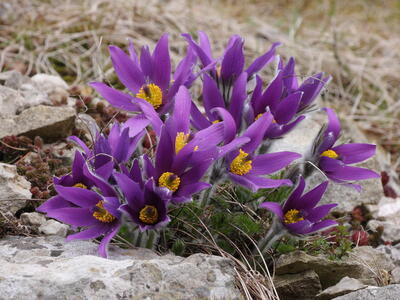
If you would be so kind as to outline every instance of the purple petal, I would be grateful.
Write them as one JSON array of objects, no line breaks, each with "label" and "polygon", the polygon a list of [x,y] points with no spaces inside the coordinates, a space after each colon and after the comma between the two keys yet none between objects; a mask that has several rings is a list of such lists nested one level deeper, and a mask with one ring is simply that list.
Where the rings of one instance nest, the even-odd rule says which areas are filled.
[{"label": "purple petal", "polygon": [[181,86],[178,91],[176,95],[174,109],[173,114],[171,118],[173,123],[173,131],[178,132],[182,132],[187,133],[189,130],[189,126],[190,114],[192,102],[190,94],[188,90],[185,86]]},{"label": "purple petal", "polygon": [[168,46],[168,34],[163,34],[156,46],[153,53],[153,61],[154,65],[153,74],[153,79],[156,84],[164,91],[169,87],[171,71],[171,65]]},{"label": "purple petal", "polygon": [[379,174],[371,170],[365,168],[346,166],[343,167],[338,169],[334,171],[329,172],[327,175],[329,177],[333,177],[333,178],[346,181],[347,180],[362,180],[374,178],[379,178],[380,176]]},{"label": "purple petal", "polygon": [[283,136],[290,131],[296,127],[301,121],[305,119],[305,115],[301,115],[294,121],[288,124],[282,125],[277,124],[279,123],[273,123],[268,129],[264,137],[265,139],[268,138],[278,138]]},{"label": "purple petal", "polygon": [[140,110],[138,105],[133,103],[133,98],[129,95],[112,88],[100,82],[93,82],[89,84],[104,98],[113,106],[124,110],[131,111],[138,111]]},{"label": "purple petal", "polygon": [[305,234],[309,232],[310,228],[313,225],[307,220],[303,220],[298,222],[289,224],[284,223],[284,225],[289,231],[290,232],[296,234]]},{"label": "purple petal", "polygon": [[323,108],[323,110],[325,110],[328,116],[328,125],[326,130],[326,134],[328,133],[332,133],[335,140],[337,140],[340,134],[341,129],[340,122],[337,116],[333,110],[329,108]]},{"label": "purple petal", "polygon": [[298,87],[298,82],[296,74],[294,68],[295,70],[295,61],[293,57],[291,57],[288,62],[284,69],[282,71],[283,81],[284,85],[288,91],[288,92],[292,92],[292,91],[297,89]]},{"label": "purple petal", "polygon": [[284,219],[283,218],[283,212],[282,208],[280,204],[275,202],[265,202],[261,204],[260,203],[259,207],[262,208],[266,209],[272,212],[277,215],[280,220]]},{"label": "purple petal", "polygon": [[108,232],[103,238],[99,246],[99,248],[98,250],[101,257],[107,258],[108,256],[108,246],[113,237],[117,234],[120,228],[120,224],[118,224]]},{"label": "purple petal", "polygon": [[210,58],[212,58],[212,54],[210,42],[206,33],[202,31],[198,31],[199,40],[201,49],[203,50],[206,55]]},{"label": "purple petal", "polygon": [[321,199],[326,190],[328,186],[329,181],[325,181],[316,187],[305,194],[296,202],[296,206],[294,206],[298,209],[310,209],[316,206]]},{"label": "purple petal", "polygon": [[242,115],[245,99],[246,101],[247,95],[246,87],[247,81],[247,73],[243,72],[236,80],[233,87],[232,94],[230,101],[229,110],[233,118],[236,122],[237,127],[239,128],[241,124],[242,119]]},{"label": "purple petal", "polygon": [[153,60],[150,53],[148,46],[142,46],[141,50],[140,61],[140,66],[143,73],[145,77],[145,80],[149,81],[153,76],[153,68],[154,70]]},{"label": "purple petal", "polygon": [[137,93],[141,86],[144,84],[145,80],[141,71],[139,68],[129,56],[122,50],[116,46],[110,46],[109,49],[110,54],[113,65],[118,77],[123,84],[130,90],[134,93]]},{"label": "purple petal", "polygon": [[243,46],[244,42],[243,39],[236,35],[233,40],[232,38],[233,43],[226,51],[223,57],[221,64],[221,76],[224,80],[228,80],[234,77],[236,78],[242,73],[245,61],[243,50]]},{"label": "purple petal", "polygon": [[328,227],[334,226],[339,224],[336,221],[332,220],[323,220],[323,221],[313,224],[306,233],[313,233],[322,229],[326,229]]},{"label": "purple petal", "polygon": [[101,196],[98,194],[92,191],[76,187],[65,187],[57,185],[55,185],[55,188],[58,194],[65,199],[76,205],[84,208],[91,207],[95,206],[98,202],[102,200]]},{"label": "purple petal", "polygon": [[[143,156],[143,158],[144,170],[147,177],[148,178],[155,177],[157,176],[156,172],[157,173],[153,165],[153,164],[150,159],[145,153]],[[140,173],[140,170],[139,171]]]},{"label": "purple petal", "polygon": [[130,118],[123,124],[123,128],[129,128],[129,137],[134,137],[138,135],[140,133],[150,124],[150,120],[143,114],[139,114]]},{"label": "purple petal", "polygon": [[225,107],[224,101],[222,96],[217,86],[215,81],[208,75],[204,73],[203,79],[204,77],[203,88],[203,102],[205,110],[207,115],[210,120],[214,120],[214,118],[210,111],[214,108],[217,107]]},{"label": "purple petal", "polygon": [[219,153],[218,157],[222,157],[226,155],[228,153],[234,150],[236,150],[243,145],[249,142],[250,140],[250,138],[246,137],[238,137],[228,144],[225,145],[219,148]]},{"label": "purple petal", "polygon": [[337,146],[331,149],[334,150],[339,155],[341,160],[346,164],[351,164],[361,162],[375,155],[376,149],[376,145],[370,144],[353,143],[351,144],[345,144]]},{"label": "purple petal", "polygon": [[108,230],[109,226],[108,224],[99,222],[93,226],[87,229],[77,233],[67,236],[67,241],[69,241],[79,239],[83,240],[88,239],[93,239],[98,237],[105,233]]},{"label": "purple petal", "polygon": [[327,205],[323,205],[319,206],[307,211],[307,215],[305,215],[305,218],[314,223],[315,222],[319,221],[327,215],[332,208],[337,206],[337,204],[325,204]]},{"label": "purple petal", "polygon": [[197,107],[195,103],[193,101],[191,107],[191,112],[192,122],[193,126],[198,130],[204,129],[211,125],[211,122],[205,117],[203,115]]},{"label": "purple petal", "polygon": [[186,39],[189,44],[194,50],[199,58],[203,66],[204,67],[212,63],[212,58],[208,56],[208,54],[198,45],[194,42],[190,34],[185,33],[181,35]]},{"label": "purple petal", "polygon": [[343,162],[339,160],[324,156],[320,157],[318,166],[322,171],[327,172],[334,172],[334,171],[338,170],[344,166]]},{"label": "purple petal", "polygon": [[140,109],[144,114],[150,121],[154,130],[158,136],[161,132],[161,128],[163,125],[163,123],[158,114],[154,109],[154,107],[146,101],[142,99],[136,99],[140,108]]},{"label": "purple petal", "polygon": [[274,59],[275,55],[275,49],[282,43],[274,43],[272,46],[266,53],[259,57],[255,59],[253,63],[247,68],[246,73],[248,73],[249,78],[254,74],[258,72],[262,69]]},{"label": "purple petal", "polygon": [[231,114],[225,109],[221,107],[217,107],[212,110],[212,112],[217,112],[223,121],[224,127],[224,143],[226,144],[232,141],[234,138],[236,134],[237,129],[235,121]]},{"label": "purple petal", "polygon": [[62,208],[71,207],[73,207],[73,204],[60,196],[57,195],[49,199],[38,207],[37,206],[36,211],[46,213],[50,211]]},{"label": "purple petal", "polygon": [[300,154],[292,152],[277,152],[275,153],[269,153],[256,156],[253,160],[251,174],[257,175],[270,174],[275,172],[287,166],[294,160],[301,158]]},{"label": "purple petal", "polygon": [[180,197],[191,197],[192,195],[197,193],[201,191],[210,187],[211,187],[211,185],[207,183],[203,182],[199,182],[195,183],[183,185],[182,187],[179,187],[179,189],[177,192],[177,196]]},{"label": "purple petal", "polygon": [[73,142],[77,145],[84,151],[87,156],[90,155],[91,151],[90,150],[84,142],[76,136],[71,136],[67,139]]},{"label": "purple petal", "polygon": [[270,113],[264,113],[261,117],[257,119],[254,123],[249,126],[245,132],[244,131],[243,137],[248,137],[252,140],[248,143],[242,147],[243,151],[250,153],[254,152],[260,144],[263,139],[265,133],[269,126],[271,125],[273,117]]},{"label": "purple petal", "polygon": [[136,52],[134,45],[132,41],[130,41],[129,44],[128,49],[129,55],[132,60],[136,65],[137,66],[139,66],[139,60],[137,55]]},{"label": "purple petal", "polygon": [[255,108],[256,112],[261,113],[265,112],[265,111],[268,105],[273,111],[274,111],[281,98],[283,90],[283,86],[282,73],[280,70],[272,80],[268,86],[265,91],[255,103]]},{"label": "purple petal", "polygon": [[298,111],[299,104],[302,96],[302,92],[297,92],[299,93],[295,93],[291,94],[277,105],[276,109],[273,113],[275,120],[280,124],[286,124],[290,122]]},{"label": "purple petal", "polygon": [[293,208],[297,208],[300,203],[301,196],[304,190],[305,186],[305,181],[303,177],[301,176],[299,180],[299,182],[297,186],[286,201],[283,207],[283,211],[286,212]]},{"label": "purple petal", "polygon": [[47,216],[68,224],[81,227],[82,226],[92,226],[101,222],[93,217],[93,212],[86,208],[68,207],[70,208],[61,208],[56,210],[48,211]]},{"label": "purple petal", "polygon": [[156,157],[155,163],[157,176],[160,176],[162,173],[170,170],[175,154],[175,146],[172,140],[176,141],[175,140],[176,137],[171,137],[168,132],[165,125],[162,130],[159,142],[157,146]]},{"label": "purple petal", "polygon": [[119,187],[124,195],[126,200],[129,205],[130,206],[134,208],[140,207],[142,205],[142,201],[141,197],[142,193],[141,189],[138,183],[135,182],[128,177],[124,174],[117,173],[113,173]]}]

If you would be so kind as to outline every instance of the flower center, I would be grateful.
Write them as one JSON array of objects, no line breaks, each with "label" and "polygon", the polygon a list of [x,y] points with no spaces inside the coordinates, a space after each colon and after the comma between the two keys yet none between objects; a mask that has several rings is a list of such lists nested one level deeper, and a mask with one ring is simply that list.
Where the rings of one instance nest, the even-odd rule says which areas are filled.
[{"label": "flower center", "polygon": [[83,189],[87,189],[87,186],[82,183],[75,183],[77,184],[73,185],[73,187],[82,188]]},{"label": "flower center", "polygon": [[93,217],[100,221],[105,223],[109,223],[115,220],[115,217],[107,211],[104,207],[104,201],[99,201],[96,205],[95,212],[93,213]]},{"label": "flower center", "polygon": [[340,156],[333,150],[329,149],[330,150],[327,150],[323,152],[322,152],[320,156],[325,156],[331,158],[336,159]]},{"label": "flower center", "polygon": [[149,225],[155,224],[158,220],[158,212],[156,207],[152,205],[147,205],[139,211],[139,220],[146,224],[151,224]]},{"label": "flower center", "polygon": [[151,84],[145,85],[142,87],[136,95],[137,98],[140,98],[145,100],[151,104],[154,108],[154,109],[158,109],[162,104],[162,96],[163,98],[162,90],[156,85],[152,83]]},{"label": "flower center", "polygon": [[[258,114],[255,118],[255,122],[256,121],[264,114],[262,113]],[[277,123],[275,119],[273,119],[272,123]]]},{"label": "flower center", "polygon": [[[175,141],[175,150],[176,154],[178,154],[186,144],[190,141],[192,137],[190,133],[185,134],[184,132],[178,132]],[[194,151],[196,151],[198,150],[198,146],[195,146]]]},{"label": "flower center", "polygon": [[290,209],[292,210],[287,211],[285,215],[284,216],[284,223],[289,224],[296,223],[300,221],[304,220],[304,219],[301,214],[299,210],[295,209]]},{"label": "flower center", "polygon": [[249,154],[240,149],[240,153],[233,159],[230,165],[230,171],[235,174],[240,175],[244,175],[251,171],[252,167],[252,162],[253,161],[248,158]]},{"label": "flower center", "polygon": [[159,186],[168,188],[170,190],[174,192],[179,188],[180,182],[180,178],[176,175],[174,173],[168,172],[164,172],[159,178],[158,183],[159,181]]},{"label": "flower center", "polygon": [[215,120],[211,122],[213,123],[211,124],[216,124],[222,121],[218,120]]}]

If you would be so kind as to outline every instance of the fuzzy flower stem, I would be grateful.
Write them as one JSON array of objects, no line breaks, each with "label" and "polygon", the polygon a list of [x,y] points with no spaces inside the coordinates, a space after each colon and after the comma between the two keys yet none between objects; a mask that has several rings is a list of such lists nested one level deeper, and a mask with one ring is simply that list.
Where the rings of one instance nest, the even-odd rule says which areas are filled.
[{"label": "fuzzy flower stem", "polygon": [[[261,239],[258,243],[257,248],[258,246],[260,253],[264,253],[269,249],[270,249],[275,242],[279,239],[286,234],[287,231],[284,228],[279,221],[275,218],[274,218],[273,222],[270,228],[265,237]],[[255,248],[254,253],[256,253],[256,249]]]}]

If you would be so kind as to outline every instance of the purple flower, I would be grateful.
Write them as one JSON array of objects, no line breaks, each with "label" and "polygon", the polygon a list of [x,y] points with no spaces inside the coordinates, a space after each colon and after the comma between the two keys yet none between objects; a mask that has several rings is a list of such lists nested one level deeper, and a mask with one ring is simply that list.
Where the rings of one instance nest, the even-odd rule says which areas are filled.
[{"label": "purple flower", "polygon": [[[203,182],[199,182],[213,161],[218,155],[218,150],[216,146],[222,141],[225,135],[225,126],[224,122],[212,124],[206,128],[195,133],[190,130],[190,114],[192,102],[189,92],[186,87],[181,86],[176,96],[173,114],[165,121],[165,125],[160,126],[159,140],[157,146],[154,166],[146,154],[144,157],[145,171],[147,178],[153,178],[158,186],[168,188],[172,193],[172,202],[177,203],[185,202],[190,200],[192,195],[210,186],[209,184]],[[159,127],[162,122],[153,112],[149,111],[144,114],[152,119],[153,126]]]},{"label": "purple flower", "polygon": [[104,257],[107,257],[107,247],[112,238],[117,234],[121,224],[120,220],[121,214],[119,210],[120,204],[119,200],[116,195],[111,186],[99,178],[96,178],[101,181],[99,188],[108,191],[108,195],[101,195],[94,191],[81,187],[67,187],[59,185],[54,185],[58,195],[47,201],[55,203],[55,199],[62,199],[72,204],[69,207],[45,206],[46,203],[38,208],[38,211],[46,212],[47,216],[76,227],[81,227],[85,230],[68,236],[66,240],[83,239],[92,239],[103,235],[99,248],[99,254]]},{"label": "purple flower", "polygon": [[278,187],[282,185],[292,185],[291,181],[286,179],[276,180],[263,177],[265,175],[273,173],[285,167],[294,160],[300,158],[300,154],[292,152],[284,152],[270,153],[259,155],[254,155],[261,142],[266,131],[272,122],[272,115],[266,112],[247,129],[241,138],[248,138],[250,141],[246,143],[238,150],[231,151],[226,155],[227,169],[229,176],[233,181],[254,191],[258,190],[260,188],[269,188]]},{"label": "purple flower", "polygon": [[302,176],[299,181],[299,184],[289,197],[283,206],[275,202],[265,202],[260,205],[261,208],[264,208],[274,213],[277,217],[279,221],[290,233],[303,235],[315,232],[327,227],[332,226],[337,224],[337,222],[332,220],[322,220],[329,212],[329,211],[338,204],[329,204],[318,206],[316,206],[321,199],[328,185],[328,181],[325,182],[319,185],[310,191],[302,195],[305,187],[305,182]]},{"label": "purple flower", "polygon": [[109,134],[107,137],[102,133],[98,133],[93,145],[93,149],[91,151],[82,140],[75,136],[68,138],[80,146],[84,152],[86,158],[94,168],[96,173],[107,180],[111,175],[115,166],[128,161],[136,149],[139,141],[141,140],[145,133],[144,128],[147,124],[140,121],[141,120],[131,118],[128,124],[121,125],[116,123],[112,126]]},{"label": "purple flower", "polygon": [[283,85],[282,98],[286,97],[291,94],[297,92],[302,92],[303,94],[301,101],[299,105],[299,111],[305,111],[312,103],[320,93],[323,87],[330,81],[331,77],[329,75],[323,79],[324,73],[320,73],[313,75],[305,80],[300,86],[297,79],[298,76],[295,72],[295,61],[293,57],[289,59],[289,60],[286,66],[284,65],[282,60],[279,61],[278,68],[282,74]]},{"label": "purple flower", "polygon": [[120,209],[127,214],[134,223],[138,225],[140,230],[142,231],[159,228],[165,226],[170,220],[167,213],[167,207],[170,197],[170,193],[167,189],[155,187],[153,179],[148,180],[143,186],[132,180],[124,174],[115,173],[114,175],[119,186],[126,199],[127,204],[122,205]]},{"label": "purple flower", "polygon": [[[209,73],[217,82],[220,87],[228,87],[243,71],[247,73],[249,78],[261,70],[275,58],[275,50],[281,43],[274,43],[270,49],[261,56],[255,59],[246,70],[244,70],[245,60],[243,51],[244,41],[239,35],[233,35],[230,39],[222,57],[217,59],[213,58],[212,51],[208,37],[204,32],[200,31],[198,32],[199,38],[199,44],[195,43],[189,34],[181,34],[185,37],[189,44],[194,50],[199,58],[203,68],[209,66],[213,66]],[[220,66],[216,67],[215,63],[220,61]]]},{"label": "purple flower", "polygon": [[133,96],[121,92],[109,87],[103,83],[97,82],[91,84],[109,103],[116,107],[130,111],[140,111],[139,103],[143,100],[151,104],[158,113],[163,114],[169,111],[171,105],[171,101],[181,85],[186,84],[189,86],[194,79],[192,71],[196,58],[193,52],[189,49],[186,57],[180,62],[171,82],[171,66],[168,43],[168,35],[164,34],[158,42],[152,54],[147,46],[142,46],[140,56],[138,58],[132,43],[129,47],[129,56],[117,46],[110,46],[109,49],[113,65],[119,79],[131,92]]},{"label": "purple flower", "polygon": [[[325,130],[321,132],[315,143],[311,161],[317,163],[319,168],[323,171],[328,178],[337,183],[348,183],[349,181],[369,179],[372,178],[380,178],[379,174],[369,169],[351,166],[348,165],[361,162],[373,156],[376,150],[376,146],[371,144],[355,143],[334,146],[340,135],[341,128],[339,120],[333,110],[328,108],[324,108],[328,116],[328,124]],[[361,188],[357,185],[351,185],[357,189]]]},{"label": "purple flower", "polygon": [[306,117],[304,116],[298,116],[298,114],[303,92],[293,92],[282,99],[283,91],[283,71],[278,71],[277,75],[271,82],[264,92],[262,92],[262,81],[260,77],[256,76],[256,85],[251,98],[249,108],[246,115],[246,120],[249,125],[267,111],[270,111],[273,116],[273,121],[267,130],[264,138],[277,138],[282,136],[292,129],[301,121]]}]

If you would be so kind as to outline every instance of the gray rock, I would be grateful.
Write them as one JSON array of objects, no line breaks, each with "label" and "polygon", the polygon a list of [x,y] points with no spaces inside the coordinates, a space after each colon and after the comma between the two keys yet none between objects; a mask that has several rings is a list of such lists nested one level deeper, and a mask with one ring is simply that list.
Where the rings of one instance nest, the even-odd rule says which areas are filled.
[{"label": "gray rock", "polygon": [[18,90],[23,84],[31,82],[30,77],[26,76],[15,70],[14,70],[9,71],[0,73],[0,84],[15,90]]},{"label": "gray rock", "polygon": [[339,296],[347,294],[351,292],[359,290],[367,287],[367,285],[362,284],[359,280],[352,278],[350,278],[346,276],[346,277],[342,278],[337,284],[326,289],[320,293],[315,297],[315,300],[329,300]]},{"label": "gray rock", "polygon": [[38,226],[42,225],[42,224],[46,223],[46,217],[42,214],[37,212],[34,212],[30,213],[22,213],[20,217],[21,223],[25,225]]},{"label": "gray rock", "polygon": [[279,275],[274,278],[274,284],[278,294],[281,300],[300,299],[313,299],[321,290],[321,284],[319,280],[318,274],[312,270],[308,270],[300,273],[294,274]]},{"label": "gray rock", "polygon": [[381,270],[391,271],[395,267],[390,258],[385,254],[368,246],[355,248],[349,256],[339,261],[330,260],[321,256],[312,256],[300,251],[296,251],[280,256],[276,263],[276,275],[293,274],[303,272],[307,270],[314,270],[319,276],[322,287],[326,288],[336,284],[344,277],[348,276],[359,280],[363,283],[372,285],[376,284]]},{"label": "gray rock", "polygon": [[30,199],[32,195],[30,191],[31,185],[24,177],[17,174],[17,170],[15,165],[0,163],[0,211],[4,213],[10,212],[10,213],[14,214],[20,209],[24,207],[27,199]]},{"label": "gray rock", "polygon": [[66,137],[69,135],[74,125],[75,115],[75,109],[68,107],[56,107],[39,105],[25,110],[19,115],[8,118],[0,119],[0,138],[9,135],[24,135],[32,137],[36,136],[40,136],[45,139],[50,140]]},{"label": "gray rock", "polygon": [[39,228],[38,228],[40,233],[42,233],[46,235],[55,235],[63,237],[66,237],[67,234],[69,229],[69,226],[67,225],[54,220],[48,220],[44,222],[46,223],[41,224]]},{"label": "gray rock", "polygon": [[383,229],[382,235],[381,238],[385,241],[392,242],[397,240],[400,239],[400,224],[396,224],[390,221],[389,221],[370,220],[367,225],[368,228],[375,232],[377,232],[380,228]]},{"label": "gray rock", "polygon": [[54,236],[50,237],[10,237],[0,240],[0,257],[1,273],[0,288],[1,292],[0,299],[111,299],[237,299],[241,297],[235,286],[235,272],[231,261],[220,257],[201,254],[196,254],[186,258],[170,255],[160,256],[147,249],[133,249],[127,250],[111,247],[110,252],[110,259],[104,259],[96,255],[97,245],[88,241],[76,241],[66,242],[62,238]]},{"label": "gray rock", "polygon": [[2,86],[0,86],[0,117],[7,117],[15,115],[19,108],[23,105],[24,99],[18,92],[8,87]]},{"label": "gray rock", "polygon": [[398,265],[396,268],[391,271],[391,283],[395,284],[399,284],[400,282],[400,268]]},{"label": "gray rock", "polygon": [[337,300],[396,300],[400,299],[400,284],[396,284],[382,287],[373,287],[356,291],[343,296],[337,297],[333,299]]},{"label": "gray rock", "polygon": [[53,92],[55,89],[59,88],[64,90],[68,90],[68,85],[62,78],[58,76],[40,73],[35,75],[30,79],[39,86],[40,86],[42,90],[49,94]]},{"label": "gray rock", "polygon": [[[400,266],[400,250],[398,247],[390,245],[380,245],[375,249],[382,252],[389,256],[395,265]],[[398,236],[398,240],[400,237],[400,236]]]}]

